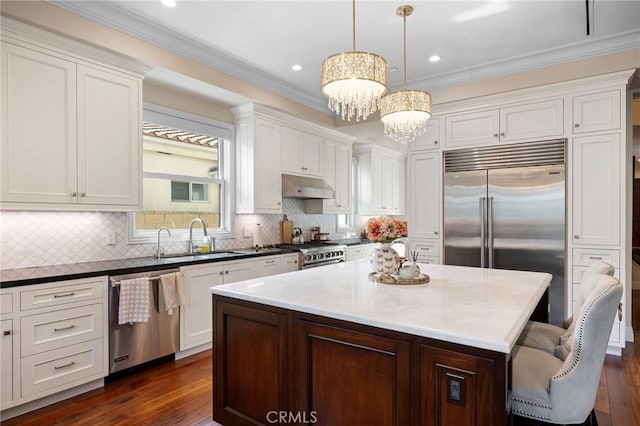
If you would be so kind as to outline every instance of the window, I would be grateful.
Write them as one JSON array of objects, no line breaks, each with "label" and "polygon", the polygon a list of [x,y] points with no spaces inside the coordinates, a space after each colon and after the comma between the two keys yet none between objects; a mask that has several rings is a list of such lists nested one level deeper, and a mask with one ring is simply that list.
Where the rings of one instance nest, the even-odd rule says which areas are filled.
[{"label": "window", "polygon": [[233,226],[232,167],[231,126],[207,119],[145,103],[143,130],[143,212],[128,214],[128,241],[133,243],[155,242],[158,229],[164,226],[172,230],[172,241],[186,241],[188,237],[188,225],[193,218],[200,217],[206,224],[208,233],[221,237],[233,237]]}]

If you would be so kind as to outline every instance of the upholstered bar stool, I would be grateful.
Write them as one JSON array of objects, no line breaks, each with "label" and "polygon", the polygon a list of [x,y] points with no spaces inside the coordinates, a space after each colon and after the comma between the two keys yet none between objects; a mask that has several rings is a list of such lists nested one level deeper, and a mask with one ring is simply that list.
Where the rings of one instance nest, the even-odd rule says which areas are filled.
[{"label": "upholstered bar stool", "polygon": [[534,348],[516,345],[512,353],[512,378],[511,403],[512,414],[544,422],[560,424],[577,424],[585,422],[593,410],[611,328],[622,294],[622,286],[618,280],[608,275],[595,276],[595,289],[587,298],[575,322],[575,330],[571,338],[571,349],[564,361],[544,351]]},{"label": "upholstered bar stool", "polygon": [[[571,317],[565,320],[564,328],[551,324],[534,321],[529,321],[525,327],[518,340],[517,345],[530,347],[542,350],[550,354],[554,354],[562,359],[566,356],[566,350],[564,346],[569,341],[574,328],[573,318]],[[596,276],[602,274],[613,276],[615,268],[607,262],[598,261],[591,264],[583,276],[581,284],[575,302],[574,312],[579,312],[589,294],[592,291],[597,280],[592,280]]]}]

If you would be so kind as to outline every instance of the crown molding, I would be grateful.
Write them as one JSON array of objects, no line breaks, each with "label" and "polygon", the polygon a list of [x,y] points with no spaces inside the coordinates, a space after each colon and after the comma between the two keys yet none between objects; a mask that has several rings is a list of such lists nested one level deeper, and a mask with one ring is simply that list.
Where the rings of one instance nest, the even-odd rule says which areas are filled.
[{"label": "crown molding", "polygon": [[260,69],[247,64],[224,52],[187,37],[140,15],[127,11],[113,2],[77,1],[66,1],[46,0],[50,3],[92,20],[120,31],[139,39],[170,51],[257,86],[261,87],[312,108],[328,113],[326,99],[283,81]]}]

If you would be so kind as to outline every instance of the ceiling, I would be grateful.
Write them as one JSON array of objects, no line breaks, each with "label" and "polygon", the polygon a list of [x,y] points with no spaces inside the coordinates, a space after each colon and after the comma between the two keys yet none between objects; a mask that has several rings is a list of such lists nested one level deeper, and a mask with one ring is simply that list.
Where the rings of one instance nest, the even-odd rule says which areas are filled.
[{"label": "ceiling", "polygon": [[[586,6],[584,0],[458,1],[421,0],[409,2],[374,0],[359,0],[356,4],[356,49],[377,53],[386,58],[390,67],[389,79],[391,90],[401,89],[403,76],[402,51],[402,19],[395,14],[396,7],[410,3],[416,10],[407,20],[407,87],[429,90],[594,56],[640,47],[640,1],[589,0],[590,36],[586,35]],[[155,1],[51,1],[55,4],[163,47],[327,113],[326,100],[320,93],[320,68],[324,57],[351,49],[351,0],[251,1],[235,0],[191,1],[177,0],[177,6],[170,9]],[[441,56],[440,62],[429,62],[431,55]],[[301,72],[290,69],[293,64],[302,65]],[[159,73],[166,79],[172,73]]]}]

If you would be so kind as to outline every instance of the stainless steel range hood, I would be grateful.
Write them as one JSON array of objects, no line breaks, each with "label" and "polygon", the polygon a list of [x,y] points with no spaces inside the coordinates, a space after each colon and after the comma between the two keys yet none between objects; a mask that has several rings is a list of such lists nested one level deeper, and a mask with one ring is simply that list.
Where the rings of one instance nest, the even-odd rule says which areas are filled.
[{"label": "stainless steel range hood", "polygon": [[283,174],[282,175],[282,196],[285,198],[312,199],[329,199],[334,198],[334,189],[323,180],[318,178],[314,178]]}]

